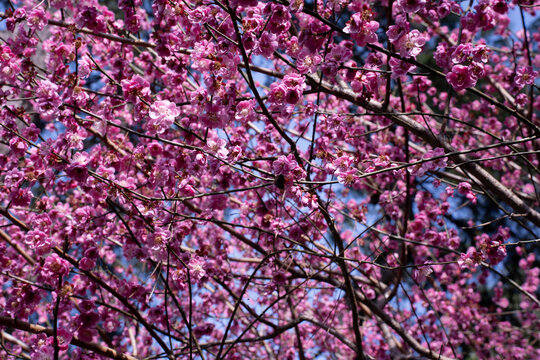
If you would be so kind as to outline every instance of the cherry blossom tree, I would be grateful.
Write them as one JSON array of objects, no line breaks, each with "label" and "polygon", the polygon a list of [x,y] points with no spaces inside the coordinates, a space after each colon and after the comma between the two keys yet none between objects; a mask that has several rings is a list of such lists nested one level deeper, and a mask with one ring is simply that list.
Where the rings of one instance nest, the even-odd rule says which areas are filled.
[{"label": "cherry blossom tree", "polygon": [[105,4],[94,0],[6,1],[3,6],[0,57],[0,359],[539,359],[538,337],[540,321],[538,239],[540,232],[540,99],[537,79],[540,63],[538,21],[533,0],[382,0],[217,0],[157,1],[125,0]]}]

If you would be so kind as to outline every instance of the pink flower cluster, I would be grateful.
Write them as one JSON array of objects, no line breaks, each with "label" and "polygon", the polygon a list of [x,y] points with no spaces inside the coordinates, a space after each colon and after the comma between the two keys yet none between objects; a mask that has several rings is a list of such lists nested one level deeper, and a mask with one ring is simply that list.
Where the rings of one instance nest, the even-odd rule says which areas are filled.
[{"label": "pink flower cluster", "polygon": [[451,56],[452,69],[447,75],[447,81],[454,89],[458,91],[475,86],[479,78],[483,77],[485,73],[484,64],[487,63],[490,50],[484,45],[478,45],[474,46],[470,43],[465,44],[460,44],[456,47]]},{"label": "pink flower cluster", "polygon": [[462,17],[460,21],[463,27],[469,31],[474,32],[480,30],[487,31],[497,26],[498,22],[504,19],[502,15],[505,15],[508,11],[508,3],[503,0],[480,0],[477,5],[474,6],[474,11],[469,11],[466,15]]},{"label": "pink flower cluster", "polygon": [[284,77],[282,82],[278,83],[274,83],[270,85],[270,91],[268,96],[268,100],[274,105],[278,106],[291,105],[296,105],[301,101],[303,92],[306,86],[304,82],[303,76],[299,74],[289,74]]},{"label": "pink flower cluster", "polygon": [[[293,155],[291,154],[287,156],[279,156],[272,164],[272,168],[274,173],[277,177],[282,176],[283,178],[283,186],[280,185],[279,187],[290,187],[294,180],[303,180],[305,173],[299,166],[295,160]],[[278,184],[277,180],[275,184]]]},{"label": "pink flower cluster", "polygon": [[472,185],[467,182],[460,182],[458,185],[457,190],[461,195],[465,195],[465,197],[473,203],[473,204],[477,202],[477,199],[475,194],[472,190]]},{"label": "pink flower cluster", "polygon": [[539,347],[530,329],[540,328],[537,295],[540,279],[532,238],[540,222],[537,181],[540,96],[537,87],[540,34],[528,24],[510,23],[509,10],[533,14],[533,0],[477,0],[467,8],[455,0],[174,1],[16,0],[3,9],[4,32],[0,58],[0,358],[58,359],[153,358],[287,359],[304,358],[423,358],[440,359],[483,358],[540,359]]},{"label": "pink flower cluster", "polygon": [[424,8],[426,4],[427,0],[398,0],[397,2],[398,6],[400,6],[404,12],[409,13],[415,13]]},{"label": "pink flower cluster", "polygon": [[379,22],[372,20],[374,15],[372,10],[366,3],[361,7],[360,11],[353,14],[343,30],[346,33],[350,34],[351,38],[360,46],[365,46],[369,43],[375,43],[378,39],[376,33],[379,27]]},{"label": "pink flower cluster", "polygon": [[486,234],[479,235],[475,238],[476,242],[476,247],[470,247],[464,255],[463,253],[457,263],[462,267],[473,268],[481,263],[481,262],[486,261],[491,265],[495,265],[501,262],[506,257],[507,253],[504,243],[509,237],[509,229],[501,227],[499,227],[496,234],[493,237]]},{"label": "pink flower cluster", "polygon": [[11,50],[7,45],[0,46],[0,75],[3,80],[14,80],[18,74],[20,70],[20,66],[15,55],[13,54]]},{"label": "pink flower cluster", "polygon": [[423,33],[415,29],[411,31],[409,23],[403,16],[398,16],[394,25],[389,26],[388,30],[386,33],[390,42],[395,46],[401,56],[407,58],[414,58],[421,53],[423,47],[429,38],[427,34]]},{"label": "pink flower cluster", "polygon": [[420,177],[424,176],[427,172],[435,170],[439,168],[444,169],[447,165],[447,159],[444,155],[445,153],[444,149],[440,148],[436,148],[428,151],[422,156],[422,162],[413,166],[413,167],[408,168],[409,172],[413,175]]}]

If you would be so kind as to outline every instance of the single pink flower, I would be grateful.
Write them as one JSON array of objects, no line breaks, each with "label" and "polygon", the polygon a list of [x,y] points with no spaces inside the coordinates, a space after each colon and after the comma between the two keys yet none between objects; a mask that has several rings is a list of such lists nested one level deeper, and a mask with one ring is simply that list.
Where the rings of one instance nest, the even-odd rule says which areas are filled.
[{"label": "single pink flower", "polygon": [[160,101],[156,101],[151,107],[149,113],[150,120],[148,122],[148,126],[152,133],[157,134],[161,134],[167,130],[174,122],[175,118],[180,115],[180,111],[175,104],[167,100],[162,100]]},{"label": "single pink flower", "polygon": [[516,73],[514,79],[514,85],[518,88],[520,89],[527,85],[532,85],[538,75],[538,72],[533,70],[534,69],[530,66],[522,66],[517,68]]},{"label": "single pink flower", "polygon": [[476,83],[477,79],[472,76],[467,66],[459,65],[454,65],[450,73],[448,73],[446,77],[448,82],[454,89],[458,91],[462,90],[466,88],[473,87]]}]

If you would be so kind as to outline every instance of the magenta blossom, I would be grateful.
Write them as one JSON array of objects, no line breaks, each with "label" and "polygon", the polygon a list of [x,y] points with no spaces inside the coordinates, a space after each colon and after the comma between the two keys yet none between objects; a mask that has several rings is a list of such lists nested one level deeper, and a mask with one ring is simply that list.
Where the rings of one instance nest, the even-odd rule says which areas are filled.
[{"label": "magenta blossom", "polygon": [[289,175],[292,170],[296,167],[296,163],[291,156],[279,156],[278,159],[273,162],[273,169],[275,174],[277,175],[281,175],[285,176]]},{"label": "magenta blossom", "polygon": [[527,85],[532,85],[536,79],[537,75],[538,77],[538,72],[533,70],[534,69],[530,66],[523,66],[518,68],[516,71],[516,74],[514,78],[514,83],[517,88],[520,89],[526,86]]},{"label": "magenta blossom", "polygon": [[66,168],[66,174],[75,180],[79,182],[83,182],[87,180],[88,174],[87,165],[90,159],[87,153],[81,152],[77,152],[73,157],[72,161]]},{"label": "magenta blossom", "polygon": [[56,284],[60,276],[64,277],[68,275],[70,270],[69,262],[61,258],[55,253],[46,257],[42,270],[41,274],[45,281],[49,284]]},{"label": "magenta blossom", "polygon": [[31,200],[33,196],[31,191],[27,188],[16,188],[11,191],[9,195],[9,200],[13,206],[23,206],[25,207],[29,205]]},{"label": "magenta blossom", "polygon": [[364,6],[361,12],[353,14],[351,18],[347,23],[343,31],[346,33],[350,34],[352,39],[356,40],[358,46],[364,46],[369,43],[373,43],[377,41],[377,37],[376,32],[379,27],[379,23],[371,20],[374,15],[370,7]]},{"label": "magenta blossom", "polygon": [[416,13],[426,5],[426,0],[398,0],[398,4],[403,10],[404,11],[408,13]]},{"label": "magenta blossom", "polygon": [[535,229],[540,227],[540,203],[537,180],[540,97],[537,93],[540,33],[533,28],[513,29],[511,10],[533,14],[535,0],[476,0],[469,7],[457,0],[288,0],[168,1],[16,0],[3,9],[6,30],[0,49],[0,320],[0,358],[40,359],[175,358],[266,359],[326,358],[347,359],[460,359],[467,358],[538,359],[540,350],[531,329],[540,328],[538,291],[540,283]]},{"label": "magenta blossom", "polygon": [[454,89],[458,91],[462,90],[466,88],[473,87],[476,83],[477,79],[470,73],[468,67],[461,65],[454,65],[451,72],[447,74],[446,78],[448,82]]},{"label": "magenta blossom", "polygon": [[396,19],[395,24],[390,26],[389,27],[386,33],[389,40],[393,43],[402,37],[407,33],[409,32],[410,27],[409,22],[407,22],[404,16],[398,16]]},{"label": "magenta blossom", "polygon": [[140,97],[145,98],[150,94],[149,84],[147,80],[138,75],[134,75],[131,79],[127,80],[122,80],[121,84],[123,92],[127,99],[134,102]]},{"label": "magenta blossom", "polygon": [[415,66],[408,63],[395,58],[391,58],[389,61],[389,64],[392,71],[392,78],[397,78],[400,76],[406,75],[408,71],[412,71],[416,68]]}]

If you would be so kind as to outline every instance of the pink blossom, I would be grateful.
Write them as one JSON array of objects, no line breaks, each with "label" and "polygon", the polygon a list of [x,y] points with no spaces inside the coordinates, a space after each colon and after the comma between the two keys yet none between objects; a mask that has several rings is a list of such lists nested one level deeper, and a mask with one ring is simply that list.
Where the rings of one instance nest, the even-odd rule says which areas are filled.
[{"label": "pink blossom", "polygon": [[4,79],[14,80],[20,71],[20,67],[19,63],[17,59],[8,46],[0,46],[0,76]]},{"label": "pink blossom", "polygon": [[301,99],[301,95],[297,89],[287,89],[285,96],[285,102],[288,104],[293,105],[297,104],[300,100]]},{"label": "pink blossom", "polygon": [[483,4],[481,3],[475,6],[476,13],[474,14],[474,18],[478,26],[482,28],[482,30],[486,31],[491,29],[496,26],[496,18],[497,20],[496,14],[490,6],[486,6],[485,1]]},{"label": "pink blossom", "polygon": [[44,11],[41,7],[36,7],[29,12],[27,16],[27,20],[30,27],[32,29],[35,31],[42,31],[47,23],[47,20],[49,16],[49,13]]},{"label": "pink blossom", "polygon": [[299,71],[303,74],[315,72],[318,66],[321,62],[322,61],[322,57],[316,54],[314,55],[309,54],[305,55],[300,54],[302,55],[299,55],[299,59],[297,61],[297,67]]},{"label": "pink blossom", "polygon": [[277,175],[281,175],[285,176],[289,175],[292,170],[296,167],[296,163],[291,156],[284,157],[286,156],[279,156],[278,159],[273,162],[273,169],[275,174]]},{"label": "pink blossom", "polygon": [[489,59],[489,55],[491,51],[486,45],[478,45],[476,46],[475,46],[472,52],[473,59],[474,61],[483,63],[487,63]]},{"label": "pink blossom", "polygon": [[492,2],[492,7],[494,11],[500,14],[506,14],[508,11],[508,5],[506,1],[502,0],[496,0]]},{"label": "pink blossom", "polygon": [[167,100],[159,100],[150,106],[148,127],[152,134],[161,134],[171,127],[175,120],[180,114],[180,111],[175,104]]},{"label": "pink blossom", "polygon": [[246,11],[246,15],[242,20],[242,29],[246,32],[256,32],[262,30],[265,24],[265,20],[262,15],[260,7],[255,9],[249,9]]},{"label": "pink blossom", "polygon": [[289,8],[293,13],[300,12],[301,12],[304,6],[304,1],[302,0],[293,0],[291,1],[290,2]]},{"label": "pink blossom", "polygon": [[274,83],[270,85],[270,94],[269,92],[268,100],[272,103],[276,105],[280,105],[284,103],[287,91],[287,89],[284,84],[282,84]]},{"label": "pink blossom", "polygon": [[475,62],[473,61],[468,67],[468,71],[469,73],[472,78],[477,79],[482,78],[485,74],[485,69],[483,64],[481,63]]},{"label": "pink blossom", "polygon": [[477,79],[470,73],[468,67],[461,65],[453,65],[451,72],[448,73],[446,77],[448,82],[454,89],[458,91],[462,90],[466,88],[473,87],[476,83]]},{"label": "pink blossom", "polygon": [[92,342],[94,338],[98,335],[98,331],[96,329],[85,327],[80,327],[77,332],[77,336],[80,340],[88,342]]},{"label": "pink blossom", "polygon": [[193,9],[193,10],[189,11],[188,19],[193,22],[196,23],[204,23],[208,22],[210,18],[209,15],[209,8],[205,6],[198,6]]},{"label": "pink blossom", "polygon": [[19,187],[19,185],[21,185],[24,180],[24,174],[20,171],[16,169],[14,169],[6,173],[4,179],[4,185],[7,187]]},{"label": "pink blossom", "polygon": [[91,270],[96,266],[96,262],[93,260],[86,257],[83,257],[79,262],[79,268],[84,271],[89,271]]},{"label": "pink blossom", "polygon": [[54,281],[54,276],[67,276],[70,270],[70,264],[65,260],[61,258],[56,254],[52,254],[47,257],[43,266],[42,275]]},{"label": "pink blossom", "polygon": [[222,139],[220,138],[215,137],[207,139],[207,146],[206,146],[210,153],[212,153],[216,155],[221,158],[225,159],[229,153],[229,152],[226,147],[226,142]]},{"label": "pink blossom", "polygon": [[358,179],[358,171],[354,169],[349,169],[345,170],[336,170],[335,174],[339,182],[345,185],[350,186],[354,185]]},{"label": "pink blossom", "polygon": [[25,243],[31,248],[35,249],[39,255],[43,255],[49,252],[52,247],[52,243],[48,235],[43,232],[38,230],[34,230],[27,233],[25,237]]},{"label": "pink blossom", "polygon": [[433,269],[431,266],[427,265],[422,265],[417,267],[417,268],[413,270],[413,277],[417,282],[421,283],[425,281],[427,277],[431,276],[433,273]]},{"label": "pink blossom", "polygon": [[166,250],[172,235],[170,231],[165,229],[160,228],[156,228],[153,233],[150,233],[147,238],[147,243],[151,254],[154,259],[160,261],[166,259]]},{"label": "pink blossom", "polygon": [[90,74],[92,70],[90,62],[91,62],[88,58],[84,57],[78,62],[78,74],[82,79],[87,78]]},{"label": "pink blossom", "polygon": [[452,63],[457,64],[461,64],[469,61],[472,57],[473,50],[473,46],[470,42],[465,44],[459,44],[451,55]]},{"label": "pink blossom", "polygon": [[263,56],[267,58],[270,58],[275,50],[277,49],[278,45],[277,37],[275,34],[268,32],[264,32],[259,39],[258,45],[255,50],[255,53]]},{"label": "pink blossom", "polygon": [[256,48],[258,44],[258,41],[256,35],[252,32],[247,32],[243,34],[242,38],[242,42],[245,49],[249,51]]},{"label": "pink blossom", "polygon": [[23,7],[19,7],[21,8],[18,8],[13,12],[12,17],[8,17],[6,23],[6,27],[8,31],[13,32],[15,29],[16,24],[24,19],[26,15],[26,9]]},{"label": "pink blossom", "polygon": [[53,83],[48,80],[43,80],[38,83],[38,87],[36,91],[37,102],[37,106],[38,110],[42,119],[46,121],[52,121],[58,114],[58,108],[61,102],[59,94],[59,89],[57,85]]},{"label": "pink blossom", "polygon": [[200,116],[199,120],[208,128],[222,128],[226,126],[226,125],[231,119],[230,114],[226,113],[224,108],[216,104],[209,103],[206,104],[204,113]]},{"label": "pink blossom", "polygon": [[57,329],[57,338],[58,348],[62,351],[63,351],[67,350],[71,342],[73,336],[71,332],[66,329],[62,328],[58,328],[60,329]]},{"label": "pink blossom", "polygon": [[404,11],[408,13],[416,13],[416,12],[424,7],[426,3],[426,0],[398,0],[398,4],[403,10]]},{"label": "pink blossom", "polygon": [[460,182],[457,189],[460,194],[464,195],[471,191],[472,187],[469,183],[464,182]]},{"label": "pink blossom", "polygon": [[106,26],[105,19],[103,15],[97,8],[88,6],[84,6],[79,9],[79,12],[76,18],[76,24],[81,28],[85,27],[91,30],[97,31],[98,32],[102,32],[106,31]]},{"label": "pink blossom", "polygon": [[389,61],[389,64],[391,68],[392,72],[392,78],[396,78],[407,74],[407,72],[412,71],[416,68],[415,66],[408,63],[395,58],[391,58]]},{"label": "pink blossom", "polygon": [[526,94],[522,93],[520,94],[519,94],[515,97],[515,101],[516,105],[521,106],[525,106],[528,100],[528,98]]},{"label": "pink blossom", "polygon": [[366,22],[356,23],[353,17],[348,27],[344,28],[344,32],[351,34],[351,38],[355,40],[359,46],[365,46],[369,43],[375,43],[378,39],[376,33],[375,33],[379,27],[378,23],[374,21],[370,21]]},{"label": "pink blossom", "polygon": [[417,30],[413,30],[405,35],[399,38],[394,44],[397,48],[401,56],[406,57],[415,57],[420,54],[424,45],[428,39],[428,35],[421,33]]},{"label": "pink blossom", "polygon": [[148,147],[149,152],[151,156],[157,157],[163,153],[163,147],[159,142],[155,142],[150,143]]},{"label": "pink blossom", "polygon": [[247,7],[252,7],[257,6],[258,2],[258,0],[236,0],[238,5],[240,6]]},{"label": "pink blossom", "polygon": [[238,103],[236,109],[235,119],[241,121],[245,121],[254,116],[254,110],[255,100],[246,100]]},{"label": "pink blossom", "polygon": [[44,213],[40,214],[36,214],[32,217],[31,222],[32,226],[35,230],[39,230],[44,232],[48,232],[49,231],[52,224],[52,222],[48,214]]},{"label": "pink blossom", "polygon": [[331,78],[335,77],[339,68],[339,64],[333,61],[329,61],[327,62],[323,62],[321,65],[321,69],[324,75]]},{"label": "pink blossom", "polygon": [[326,33],[331,29],[326,25],[321,22],[309,22],[304,30],[300,34],[298,40],[298,45],[308,50],[309,52],[314,53],[318,51],[322,45],[327,39]]},{"label": "pink blossom", "polygon": [[138,99],[138,97],[147,98],[150,93],[149,84],[147,80],[138,75],[134,75],[130,80],[122,80],[121,84],[125,97],[130,101],[136,102]]},{"label": "pink blossom", "polygon": [[478,201],[475,194],[472,190],[472,186],[468,183],[464,182],[462,182],[458,184],[458,188],[457,189],[460,194],[465,195],[467,199],[468,199],[474,204]]},{"label": "pink blossom", "polygon": [[514,78],[514,83],[517,88],[520,89],[527,85],[531,85],[535,82],[537,75],[538,77],[538,72],[533,70],[534,69],[530,66],[522,66],[517,68],[515,77]]},{"label": "pink blossom", "polygon": [[206,271],[204,270],[205,264],[204,260],[201,257],[197,256],[192,256],[190,260],[188,265],[190,272],[190,276],[192,281],[198,282],[206,275]]},{"label": "pink blossom", "polygon": [[441,168],[445,168],[447,165],[447,157],[444,156],[445,152],[444,149],[440,148],[436,148],[431,151],[426,152],[426,154],[422,157],[425,158],[429,158],[440,157],[440,158],[435,160],[434,163],[436,167]]},{"label": "pink blossom", "polygon": [[72,161],[66,168],[66,174],[75,180],[79,182],[85,182],[88,176],[88,171],[87,167],[86,167],[89,161],[89,157],[87,153],[81,152],[77,152],[73,157]]},{"label": "pink blossom", "polygon": [[283,5],[279,4],[269,3],[271,10],[270,9],[271,14],[268,21],[267,27],[269,31],[275,34],[280,34],[285,32],[289,30],[290,24],[291,16],[287,8]]},{"label": "pink blossom", "polygon": [[363,92],[364,88],[370,92],[377,92],[378,78],[375,72],[369,71],[362,71],[357,73],[355,77],[351,83],[352,90],[360,94]]},{"label": "pink blossom", "polygon": [[432,158],[441,157],[432,161],[426,161],[416,165],[411,168],[409,168],[409,172],[413,175],[420,177],[424,176],[427,172],[435,170],[438,168],[445,168],[447,165],[447,158],[443,156],[445,154],[444,149],[440,148],[436,148],[426,152],[422,157],[423,160],[428,160]]},{"label": "pink blossom", "polygon": [[394,25],[390,25],[386,33],[387,36],[389,40],[393,43],[403,37],[407,33],[409,32],[410,26],[407,20],[402,16],[397,16],[396,20]]},{"label": "pink blossom", "polygon": [[305,87],[304,78],[302,75],[293,73],[293,74],[286,75],[283,79],[283,82],[287,88],[294,89],[298,89],[303,90]]},{"label": "pink blossom", "polygon": [[349,60],[353,56],[352,47],[353,45],[351,41],[344,41],[338,45],[332,46],[330,52],[326,58],[326,60],[330,60],[335,62],[339,64],[343,63]]},{"label": "pink blossom", "polygon": [[442,68],[445,69],[449,69],[454,65],[451,61],[451,56],[450,56],[453,52],[451,48],[450,49],[446,43],[441,43],[437,45],[437,47],[434,56],[437,65]]},{"label": "pink blossom", "polygon": [[469,248],[465,254],[461,254],[459,261],[458,259],[458,264],[463,268],[467,268],[471,269],[480,264],[483,260],[483,258],[481,254],[473,247],[469,247]]},{"label": "pink blossom", "polygon": [[43,345],[38,348],[32,355],[32,360],[48,360],[52,358],[54,358],[54,349],[53,345]]},{"label": "pink blossom", "polygon": [[377,41],[377,37],[376,32],[379,27],[379,23],[371,20],[373,16],[372,10],[368,5],[364,5],[361,11],[353,14],[351,18],[347,23],[343,31],[351,35],[351,38],[357,42],[358,46],[365,46],[369,43],[373,43]]},{"label": "pink blossom", "polygon": [[9,199],[10,203],[14,206],[21,206],[25,207],[29,205],[31,200],[33,197],[33,195],[29,188],[17,188],[12,190],[9,194]]}]

